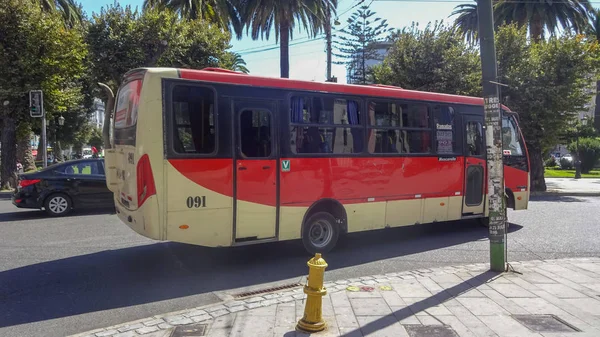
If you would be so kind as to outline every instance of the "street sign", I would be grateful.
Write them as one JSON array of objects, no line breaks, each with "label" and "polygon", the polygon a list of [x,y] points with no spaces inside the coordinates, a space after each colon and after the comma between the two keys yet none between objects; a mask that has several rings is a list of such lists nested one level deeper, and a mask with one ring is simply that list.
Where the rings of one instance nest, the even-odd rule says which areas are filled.
[{"label": "street sign", "polygon": [[43,92],[40,90],[31,90],[29,94],[30,100],[30,116],[36,118],[40,118],[44,116],[43,105]]}]

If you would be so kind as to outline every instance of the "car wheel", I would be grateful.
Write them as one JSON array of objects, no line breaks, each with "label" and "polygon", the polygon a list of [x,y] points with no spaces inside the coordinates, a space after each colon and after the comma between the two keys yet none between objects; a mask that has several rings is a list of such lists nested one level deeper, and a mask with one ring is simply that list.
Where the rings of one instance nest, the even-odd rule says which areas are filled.
[{"label": "car wheel", "polygon": [[52,216],[63,216],[69,213],[71,210],[72,205],[71,200],[66,194],[60,193],[56,193],[49,196],[46,200],[44,205],[46,213]]},{"label": "car wheel", "polygon": [[302,240],[305,248],[310,254],[321,253],[326,253],[332,250],[336,244],[339,236],[339,228],[335,217],[329,213],[325,212],[319,212],[310,216],[303,226]]}]

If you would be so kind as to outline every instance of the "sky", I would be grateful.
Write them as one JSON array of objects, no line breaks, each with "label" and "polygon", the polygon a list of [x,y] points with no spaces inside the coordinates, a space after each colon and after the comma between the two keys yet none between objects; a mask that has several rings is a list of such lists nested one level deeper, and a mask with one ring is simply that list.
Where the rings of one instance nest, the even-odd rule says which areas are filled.
[{"label": "sky", "polygon": [[[370,9],[375,12],[377,17],[387,20],[390,27],[399,29],[410,25],[413,21],[423,27],[429,22],[443,20],[449,23],[453,20],[448,18],[456,5],[463,3],[469,3],[469,0],[365,0],[364,4],[370,5]],[[299,43],[290,47],[290,78],[312,81],[323,81],[326,76],[326,59],[324,38],[313,40],[303,31],[298,31],[293,34],[293,39],[290,43]],[[246,35],[240,40],[233,38],[231,42],[231,50],[240,53],[246,62],[251,74],[264,76],[279,77],[279,50],[272,33],[269,40],[258,40],[254,41]],[[354,7],[360,0],[338,0],[338,11],[340,26],[333,26],[339,29],[346,25],[346,21],[358,8]],[[88,16],[100,12],[101,7],[112,4],[114,0],[79,0]],[[338,77],[338,82],[345,83],[345,66],[333,64],[332,69],[332,75]],[[142,6],[144,0],[119,0],[120,5]],[[269,47],[276,47],[268,51],[256,52]]]}]

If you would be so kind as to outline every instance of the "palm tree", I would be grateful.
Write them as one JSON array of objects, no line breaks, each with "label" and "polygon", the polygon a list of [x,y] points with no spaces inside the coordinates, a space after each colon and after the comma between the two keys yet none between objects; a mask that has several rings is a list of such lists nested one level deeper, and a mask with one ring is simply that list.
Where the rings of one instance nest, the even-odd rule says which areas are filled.
[{"label": "palm tree", "polygon": [[337,0],[242,0],[240,8],[241,17],[246,28],[246,32],[251,34],[252,39],[264,38],[269,39],[272,30],[275,30],[275,39],[280,43],[280,72],[282,78],[289,78],[289,42],[293,37],[293,32],[297,24],[301,24],[310,36],[314,37],[324,30],[325,20],[329,15],[334,14],[337,7]]},{"label": "palm tree", "polygon": [[478,27],[477,4],[462,4],[457,6],[456,6],[454,10],[450,16],[457,16],[454,22],[454,27],[466,40],[470,44],[476,44],[478,37],[477,33],[478,31]]},{"label": "palm tree", "polygon": [[[535,0],[525,1],[503,0],[498,0],[494,2],[494,19],[496,26],[504,24],[516,23],[520,26],[526,25],[529,29],[529,34],[532,39],[536,41],[543,39],[545,30],[553,34],[560,28],[565,29],[571,29],[577,32],[581,32],[585,30],[588,25],[588,16],[592,8],[589,0],[565,0],[557,1]],[[468,41],[472,41],[476,38],[477,30],[477,4],[464,4],[456,7],[451,16],[458,15],[455,21],[454,25],[465,37]]]},{"label": "palm tree", "polygon": [[[600,43],[600,10],[594,9],[590,14],[590,24],[588,28],[588,36],[593,38]],[[597,131],[600,131],[600,80],[596,82],[595,110],[594,111],[594,126]]]},{"label": "palm tree", "polygon": [[233,52],[227,52],[225,59],[224,58],[223,66],[228,69],[248,74],[250,72],[246,66],[246,62],[245,62],[240,54]]},{"label": "palm tree", "polygon": [[33,4],[39,4],[43,11],[50,12],[59,11],[62,15],[66,25],[72,27],[77,24],[81,23],[83,19],[83,15],[82,8],[73,0],[32,0]]},{"label": "palm tree", "polygon": [[240,0],[144,0],[143,8],[168,8],[178,13],[183,18],[191,20],[202,19],[215,24],[228,31],[233,31],[238,39],[242,37],[242,22],[238,11]]},{"label": "palm tree", "polygon": [[522,1],[500,0],[494,8],[495,21],[502,23],[516,23],[520,26],[528,26],[530,36],[533,40],[538,41],[544,38],[544,31],[546,30],[553,34],[560,28],[565,29],[571,29],[576,32],[584,32],[588,26],[588,22],[589,14],[593,9],[589,0],[574,0],[552,1],[539,0],[533,1]]}]

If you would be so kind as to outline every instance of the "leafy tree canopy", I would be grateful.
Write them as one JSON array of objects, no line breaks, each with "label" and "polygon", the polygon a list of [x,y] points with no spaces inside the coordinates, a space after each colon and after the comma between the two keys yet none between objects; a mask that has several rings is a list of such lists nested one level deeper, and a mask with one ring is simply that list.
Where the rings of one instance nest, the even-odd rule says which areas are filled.
[{"label": "leafy tree canopy", "polygon": [[393,44],[384,63],[374,67],[375,82],[379,83],[398,86],[408,89],[446,93],[477,96],[481,96],[481,65],[478,51],[465,43],[461,36],[452,29],[440,22],[436,22],[421,29],[415,24],[393,33],[391,39]]},{"label": "leafy tree canopy", "polygon": [[2,185],[7,187],[7,179],[14,171],[16,156],[15,150],[17,138],[29,137],[32,126],[40,126],[40,120],[30,118],[28,108],[29,102],[28,91],[41,89],[44,93],[44,108],[49,120],[61,115],[68,119],[80,113],[80,107],[83,97],[81,89],[84,72],[84,61],[87,51],[84,41],[82,28],[68,29],[59,11],[43,11],[41,6],[32,6],[30,2],[17,0],[0,1],[0,66],[0,101],[10,102],[2,111],[3,132],[2,137]]},{"label": "leafy tree canopy", "polygon": [[[529,151],[531,163],[532,190],[545,190],[542,155],[567,133],[570,124],[580,112],[588,110],[587,106],[593,93],[600,63],[600,47],[595,39],[589,40],[580,35],[568,33],[537,42],[528,40],[526,27],[520,28],[516,25],[507,25],[499,28],[496,34],[496,45],[498,68],[498,81],[509,87],[501,87],[502,102],[511,109],[519,113],[520,123]],[[480,96],[481,74],[478,52],[467,45],[458,34],[438,23],[420,30],[413,26],[394,34],[394,44],[383,64],[375,67],[375,78],[380,83],[400,86],[405,88],[447,93]]]},{"label": "leafy tree canopy", "polygon": [[176,13],[168,9],[151,8],[142,12],[132,10],[130,6],[123,7],[117,4],[102,9],[101,13],[93,16],[89,28],[87,40],[90,50],[90,59],[93,76],[97,81],[107,83],[115,90],[120,84],[122,75],[132,69],[140,67],[165,66],[188,68],[202,68],[212,66],[226,66],[231,63],[230,58],[226,51],[230,46],[230,34],[202,20],[180,20]]}]

